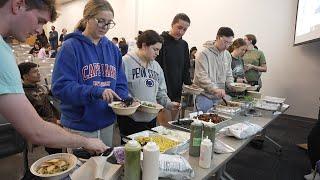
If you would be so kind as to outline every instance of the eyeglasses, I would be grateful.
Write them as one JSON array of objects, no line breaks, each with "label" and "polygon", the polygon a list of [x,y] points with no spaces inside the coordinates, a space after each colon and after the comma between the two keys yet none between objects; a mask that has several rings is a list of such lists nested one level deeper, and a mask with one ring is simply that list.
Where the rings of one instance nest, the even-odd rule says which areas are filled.
[{"label": "eyeglasses", "polygon": [[224,44],[226,44],[228,46],[232,45],[233,42],[232,41],[228,41],[222,37],[221,38]]},{"label": "eyeglasses", "polygon": [[112,20],[111,20],[108,22],[107,22],[103,19],[101,19],[95,18],[95,20],[97,23],[98,27],[103,28],[111,29],[117,24]]}]

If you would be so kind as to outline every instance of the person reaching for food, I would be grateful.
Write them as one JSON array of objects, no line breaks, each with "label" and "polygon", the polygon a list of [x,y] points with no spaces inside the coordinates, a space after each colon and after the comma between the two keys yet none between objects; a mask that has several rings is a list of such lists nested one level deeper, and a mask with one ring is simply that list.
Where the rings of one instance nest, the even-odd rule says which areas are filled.
[{"label": "person reaching for food", "polygon": [[[167,94],[166,84],[162,68],[160,66],[157,61],[154,61],[158,54],[162,46],[163,40],[161,36],[156,32],[152,30],[147,30],[138,36],[137,45],[139,50],[132,52],[130,52],[123,57],[123,66],[128,82],[129,94],[133,97],[138,99],[142,101],[146,101],[150,102],[148,106],[153,107],[149,105],[153,103],[158,103],[170,110],[180,110],[180,103],[171,101]],[[150,129],[156,126],[156,120],[157,114],[148,113],[137,111],[129,117],[127,116],[118,116],[118,122],[121,135],[128,135],[145,130]]]},{"label": "person reaching for food", "polygon": [[70,131],[89,137],[95,137],[101,139],[107,146],[113,146],[113,129],[116,116],[112,109],[107,105],[115,99],[121,100],[128,97],[128,90],[126,77],[122,68],[122,57],[119,50],[105,35],[109,29],[113,28],[115,24],[113,20],[114,16],[114,12],[112,7],[107,0],[89,0],[85,6],[83,16],[76,28],[76,31],[65,36],[61,49],[57,55],[52,77],[52,92],[54,96],[61,100],[61,124]]}]

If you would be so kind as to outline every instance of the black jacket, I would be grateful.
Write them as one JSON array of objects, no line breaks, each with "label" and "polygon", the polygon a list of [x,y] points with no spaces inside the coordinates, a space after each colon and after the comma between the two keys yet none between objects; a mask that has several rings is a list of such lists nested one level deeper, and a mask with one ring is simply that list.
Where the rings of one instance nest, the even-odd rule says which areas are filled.
[{"label": "black jacket", "polygon": [[192,84],[190,77],[189,69],[190,65],[188,43],[182,39],[176,40],[171,36],[170,36],[168,32],[164,32],[160,35],[164,38],[164,42],[160,51],[159,55],[156,59],[162,68],[164,72],[168,93],[169,98],[173,101],[180,102],[182,90],[183,83],[187,85]]}]

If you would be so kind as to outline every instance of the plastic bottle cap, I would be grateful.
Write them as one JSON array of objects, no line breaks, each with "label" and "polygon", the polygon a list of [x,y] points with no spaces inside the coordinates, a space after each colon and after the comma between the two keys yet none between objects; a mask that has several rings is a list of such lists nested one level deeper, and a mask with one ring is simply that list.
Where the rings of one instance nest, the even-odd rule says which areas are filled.
[{"label": "plastic bottle cap", "polygon": [[159,149],[158,145],[154,142],[149,142],[144,146],[144,150],[145,149],[149,151],[155,151],[159,150]]},{"label": "plastic bottle cap", "polygon": [[191,123],[194,125],[198,125],[198,126],[202,125],[201,121],[199,120],[195,120]]},{"label": "plastic bottle cap", "polygon": [[210,118],[209,122],[206,123],[207,126],[212,127],[216,125],[211,121],[211,120]]},{"label": "plastic bottle cap", "polygon": [[211,140],[207,138],[209,137],[207,136],[206,135],[206,139],[202,140],[202,143],[207,145],[212,144]]},{"label": "plastic bottle cap", "polygon": [[131,140],[127,142],[126,146],[130,148],[135,148],[140,147],[140,144],[135,140]]}]

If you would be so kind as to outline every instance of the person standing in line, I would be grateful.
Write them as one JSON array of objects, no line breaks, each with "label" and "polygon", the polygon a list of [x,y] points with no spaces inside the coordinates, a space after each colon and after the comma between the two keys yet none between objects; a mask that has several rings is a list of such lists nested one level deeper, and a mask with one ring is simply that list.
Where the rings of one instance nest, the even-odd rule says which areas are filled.
[{"label": "person standing in line", "polygon": [[263,52],[257,48],[256,44],[257,42],[256,36],[252,34],[249,34],[245,35],[244,39],[247,45],[247,50],[243,57],[243,60],[245,65],[246,73],[245,71],[245,76],[249,84],[253,86],[255,85],[259,85],[257,91],[261,91],[260,90],[262,86],[261,76],[262,72],[266,72],[267,70],[266,59]]},{"label": "person standing in line", "polygon": [[109,30],[115,26],[114,17],[114,10],[108,1],[104,0],[89,0],[84,8],[83,17],[78,24],[75,31],[67,35],[63,44],[57,55],[52,77],[52,94],[61,101],[60,110],[61,108],[61,124],[70,131],[89,137],[99,138],[109,146],[113,146],[113,129],[116,116],[111,107],[107,105],[114,100],[120,100],[128,97],[128,90],[126,77],[122,67],[122,57],[119,50],[105,35]]},{"label": "person standing in line", "polygon": [[247,47],[246,42],[241,38],[237,38],[239,39],[234,40],[232,44],[229,49],[228,49],[231,54],[232,58],[231,66],[232,70],[232,73],[234,78],[234,82],[243,83],[247,83],[246,79],[245,78],[245,74],[244,63],[242,59],[243,56],[246,51]]},{"label": "person standing in line", "polygon": [[[183,84],[190,85],[192,84],[190,77],[189,70],[190,64],[188,43],[182,39],[182,37],[190,26],[190,20],[188,16],[183,13],[179,13],[174,17],[172,22],[170,31],[165,31],[160,35],[163,37],[164,41],[162,48],[160,51],[159,56],[157,56],[156,60],[160,65],[164,72],[168,93],[169,98],[173,101],[177,102],[181,102],[182,88]],[[178,111],[171,111],[171,118],[168,120],[172,120],[177,118]]]},{"label": "person standing in line", "polygon": [[234,36],[233,30],[228,27],[220,27],[217,33],[215,41],[207,41],[204,45],[204,50],[197,54],[194,78],[194,83],[205,90],[205,91],[196,97],[196,106],[199,111],[207,112],[211,108],[216,105],[220,100],[226,96],[226,92],[224,91],[228,88],[232,93],[234,90],[230,85],[234,80],[232,73],[231,65],[232,59],[230,54],[227,50],[232,43]]},{"label": "person standing in line", "polygon": [[[138,36],[137,43],[138,50],[127,53],[123,58],[123,67],[125,71],[126,76],[128,80],[128,85],[129,91],[131,96],[138,99],[142,101],[146,101],[154,103],[158,103],[168,109],[173,110],[178,110],[180,107],[180,103],[171,101],[168,96],[163,71],[159,64],[154,60],[159,53],[162,45],[163,40],[161,36],[156,32],[152,30],[147,30],[142,33]],[[150,129],[156,126],[156,120],[157,114],[153,114],[136,111],[134,114],[128,117],[126,116],[118,116],[117,122],[118,122],[121,135],[127,136],[141,131]]]},{"label": "person standing in line", "polygon": [[49,21],[53,22],[57,18],[57,14],[55,5],[56,1],[54,0],[43,0],[39,1],[29,0],[2,0],[0,3],[0,15],[2,19],[0,22],[0,57],[1,61],[0,72],[0,114],[25,138],[32,143],[54,148],[77,148],[81,147],[99,153],[103,152],[108,148],[101,140],[94,138],[88,138],[75,134],[70,133],[58,126],[43,120],[37,113],[29,101],[24,93],[19,72],[14,55],[11,48],[3,39],[3,37],[12,36],[21,42],[24,42],[29,34],[33,34],[40,33],[44,24],[45,24]]},{"label": "person standing in line", "polygon": [[192,81],[194,77],[195,61],[195,55],[197,51],[197,48],[196,47],[192,47],[190,50],[190,70],[189,68],[190,76],[190,77]]}]

